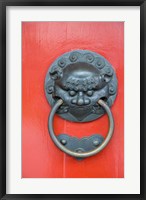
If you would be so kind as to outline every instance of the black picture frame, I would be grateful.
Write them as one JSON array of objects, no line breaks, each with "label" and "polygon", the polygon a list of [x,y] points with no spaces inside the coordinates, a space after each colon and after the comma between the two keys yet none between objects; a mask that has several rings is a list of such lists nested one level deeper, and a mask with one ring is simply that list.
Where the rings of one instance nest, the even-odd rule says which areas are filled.
[{"label": "black picture frame", "polygon": [[[146,179],[146,138],[145,134],[146,128],[145,129],[146,121],[146,108],[145,104],[146,98],[146,52],[146,0],[41,0],[29,0],[31,1],[25,0],[0,0],[0,198],[4,200],[13,199],[24,199],[22,200],[29,199],[27,200],[34,199],[66,199],[64,198],[71,199],[84,199],[89,198],[89,199],[93,198],[105,200],[108,199],[115,199],[120,200],[125,199],[134,200],[132,199],[139,200],[146,200],[146,183],[145,185]],[[79,194],[81,195],[73,194],[27,194],[6,194],[6,183],[7,185],[6,178],[6,127],[7,129],[6,120],[6,10],[7,6],[140,6],[140,86],[141,84],[140,91],[140,119],[141,117],[140,124],[140,184],[140,194]]]}]

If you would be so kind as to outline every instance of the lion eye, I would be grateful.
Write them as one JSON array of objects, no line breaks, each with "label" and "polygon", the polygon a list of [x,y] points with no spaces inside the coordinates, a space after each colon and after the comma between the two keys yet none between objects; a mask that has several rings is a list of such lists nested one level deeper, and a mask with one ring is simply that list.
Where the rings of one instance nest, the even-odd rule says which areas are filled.
[{"label": "lion eye", "polygon": [[89,90],[89,92],[88,90],[86,94],[89,96],[92,96],[93,95],[93,91]]},{"label": "lion eye", "polygon": [[72,90],[73,91],[69,91],[69,95],[71,96],[75,96],[76,94],[76,92]]}]

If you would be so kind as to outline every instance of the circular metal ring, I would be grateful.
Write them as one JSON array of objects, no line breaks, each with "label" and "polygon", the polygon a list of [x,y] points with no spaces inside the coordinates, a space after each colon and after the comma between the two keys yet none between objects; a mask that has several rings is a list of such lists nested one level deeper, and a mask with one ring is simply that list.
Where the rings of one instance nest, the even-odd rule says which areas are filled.
[{"label": "circular metal ring", "polygon": [[49,120],[49,132],[51,137],[53,141],[60,150],[70,155],[71,156],[81,158],[85,158],[91,156],[92,156],[98,153],[106,147],[106,146],[109,142],[113,134],[114,127],[114,123],[113,116],[109,107],[102,99],[98,100],[98,104],[103,107],[106,112],[108,116],[109,122],[109,130],[107,135],[105,139],[100,146],[99,146],[95,149],[91,151],[85,152],[75,152],[68,149],[63,145],[58,140],[54,133],[53,126],[53,124],[54,116],[58,108],[63,104],[63,100],[61,99],[59,99],[56,103],[52,109],[50,113]]}]

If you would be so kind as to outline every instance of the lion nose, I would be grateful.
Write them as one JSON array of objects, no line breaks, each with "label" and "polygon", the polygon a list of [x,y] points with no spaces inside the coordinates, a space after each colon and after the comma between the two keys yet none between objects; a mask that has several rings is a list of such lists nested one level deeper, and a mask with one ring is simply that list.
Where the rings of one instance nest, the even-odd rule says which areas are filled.
[{"label": "lion nose", "polygon": [[84,105],[84,99],[81,97],[79,97],[77,101],[77,105]]},{"label": "lion nose", "polygon": [[72,99],[72,103],[78,105],[79,106],[91,104],[89,103],[91,102],[89,98],[85,98],[83,92],[80,91],[75,99]]},{"label": "lion nose", "polygon": [[79,105],[79,106],[84,104],[84,97],[83,92],[79,91],[77,96],[76,99],[75,99],[71,102],[77,105]]}]

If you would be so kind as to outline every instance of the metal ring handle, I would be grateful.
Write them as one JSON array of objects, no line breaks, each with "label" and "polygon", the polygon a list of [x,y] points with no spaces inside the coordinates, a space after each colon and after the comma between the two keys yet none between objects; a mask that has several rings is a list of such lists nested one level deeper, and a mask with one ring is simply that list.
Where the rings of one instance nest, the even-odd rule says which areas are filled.
[{"label": "metal ring handle", "polygon": [[57,110],[63,102],[62,98],[61,100],[60,98],[56,103],[52,109],[50,113],[49,120],[49,132],[51,137],[53,141],[60,150],[74,157],[83,158],[87,157],[92,156],[98,153],[103,149],[104,149],[109,142],[113,134],[114,126],[114,122],[113,117],[111,111],[109,107],[104,101],[100,99],[98,102],[98,104],[102,106],[106,112],[108,116],[109,122],[109,130],[107,135],[105,139],[102,144],[95,149],[91,151],[85,152],[75,152],[68,149],[58,141],[57,137],[55,136],[53,128],[53,124],[54,116]]}]

